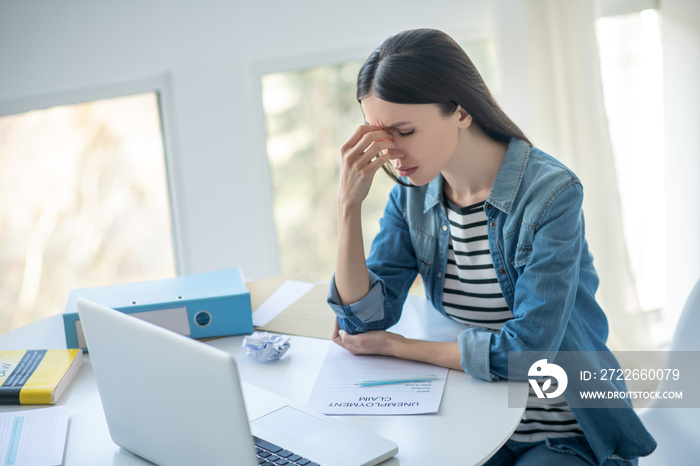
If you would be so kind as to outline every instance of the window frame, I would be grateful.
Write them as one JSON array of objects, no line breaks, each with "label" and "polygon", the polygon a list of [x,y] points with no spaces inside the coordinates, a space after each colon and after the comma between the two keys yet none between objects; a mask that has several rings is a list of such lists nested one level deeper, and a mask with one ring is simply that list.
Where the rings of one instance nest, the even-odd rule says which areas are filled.
[{"label": "window frame", "polygon": [[183,253],[178,204],[178,185],[174,173],[174,150],[172,124],[174,114],[172,110],[172,89],[170,76],[166,73],[128,82],[114,83],[97,86],[76,88],[35,96],[10,100],[0,101],[0,117],[61,106],[78,104],[145,93],[155,93],[158,105],[164,156],[167,196],[169,204],[175,272],[180,276],[183,272]]}]

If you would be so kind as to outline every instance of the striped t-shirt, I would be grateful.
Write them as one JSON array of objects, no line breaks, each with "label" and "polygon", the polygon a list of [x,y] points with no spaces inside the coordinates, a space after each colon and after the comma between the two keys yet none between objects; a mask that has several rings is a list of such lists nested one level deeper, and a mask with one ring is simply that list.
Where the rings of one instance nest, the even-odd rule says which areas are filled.
[{"label": "striped t-shirt", "polygon": [[447,210],[451,233],[443,291],[443,306],[448,316],[457,321],[494,330],[500,329],[503,323],[514,317],[502,294],[490,254],[487,233],[487,217],[483,210],[484,202],[463,208],[458,207],[448,200]]},{"label": "striped t-shirt", "polygon": [[[458,207],[446,198],[446,205],[450,229],[450,241],[443,290],[443,307],[447,315],[458,322],[478,327],[482,327],[498,332],[506,321],[512,319],[513,315],[502,294],[489,250],[487,217],[484,211],[484,202],[465,207]],[[549,438],[582,435],[581,429],[566,402],[562,399],[538,398],[531,388],[524,416],[510,439],[522,442],[535,442]]]}]

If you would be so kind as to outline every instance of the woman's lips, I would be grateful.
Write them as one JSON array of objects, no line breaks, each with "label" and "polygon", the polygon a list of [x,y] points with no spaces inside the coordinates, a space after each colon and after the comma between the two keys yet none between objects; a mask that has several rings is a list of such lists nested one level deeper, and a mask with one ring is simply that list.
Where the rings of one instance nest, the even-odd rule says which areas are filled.
[{"label": "woman's lips", "polygon": [[409,177],[413,174],[414,174],[418,167],[414,167],[410,168],[397,168],[397,171],[400,177]]}]

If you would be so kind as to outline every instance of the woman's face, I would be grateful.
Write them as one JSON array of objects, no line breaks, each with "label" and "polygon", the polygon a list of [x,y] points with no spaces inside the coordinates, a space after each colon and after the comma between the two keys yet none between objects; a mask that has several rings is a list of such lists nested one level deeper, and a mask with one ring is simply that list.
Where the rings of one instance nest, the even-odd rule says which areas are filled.
[{"label": "woman's face", "polygon": [[452,115],[444,116],[436,104],[398,104],[385,101],[371,95],[361,100],[361,104],[367,123],[382,128],[391,134],[396,147],[389,150],[392,164],[400,176],[408,178],[412,184],[420,186],[428,183],[449,165],[457,151],[459,140],[459,129],[468,127],[472,118],[459,108]]}]

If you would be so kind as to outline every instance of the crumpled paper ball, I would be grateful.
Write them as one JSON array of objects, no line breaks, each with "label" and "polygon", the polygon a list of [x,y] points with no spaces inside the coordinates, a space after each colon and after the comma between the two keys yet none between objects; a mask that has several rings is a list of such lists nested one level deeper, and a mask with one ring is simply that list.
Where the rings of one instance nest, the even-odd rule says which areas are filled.
[{"label": "crumpled paper ball", "polygon": [[243,349],[246,354],[259,362],[263,362],[278,359],[282,357],[290,347],[289,336],[275,335],[265,332],[256,332],[245,337],[243,343]]}]

